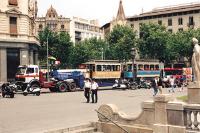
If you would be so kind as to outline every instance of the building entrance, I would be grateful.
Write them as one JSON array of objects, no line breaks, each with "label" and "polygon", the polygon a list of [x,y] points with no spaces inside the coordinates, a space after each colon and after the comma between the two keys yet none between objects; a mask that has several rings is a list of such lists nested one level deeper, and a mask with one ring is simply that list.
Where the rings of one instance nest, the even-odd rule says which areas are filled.
[{"label": "building entrance", "polygon": [[7,79],[10,83],[10,81],[14,81],[16,72],[17,72],[17,68],[20,64],[20,50],[18,49],[7,49]]}]

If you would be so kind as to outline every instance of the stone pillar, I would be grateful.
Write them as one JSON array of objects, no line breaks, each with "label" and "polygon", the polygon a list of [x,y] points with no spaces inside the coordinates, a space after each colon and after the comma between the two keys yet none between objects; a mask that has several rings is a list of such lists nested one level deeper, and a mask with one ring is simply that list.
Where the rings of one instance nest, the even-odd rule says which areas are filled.
[{"label": "stone pillar", "polygon": [[20,65],[25,65],[29,64],[29,54],[28,49],[21,49],[20,52]]},{"label": "stone pillar", "polygon": [[33,52],[33,50],[30,50],[29,55],[29,64],[34,64],[33,59],[33,55],[34,57]]},{"label": "stone pillar", "polygon": [[0,49],[0,82],[7,82],[7,53],[6,49]]},{"label": "stone pillar", "polygon": [[160,94],[162,95],[158,95],[154,98],[155,104],[155,120],[154,129],[154,133],[168,133],[169,131],[168,127],[167,112],[167,103],[172,100],[173,100],[173,97],[171,95],[167,94]]},{"label": "stone pillar", "polygon": [[38,52],[35,52],[34,56],[35,56],[34,60],[35,59],[34,63],[36,64],[34,65],[39,65],[38,56]]},{"label": "stone pillar", "polygon": [[200,82],[193,82],[189,84],[188,89],[188,103],[191,104],[200,104]]}]

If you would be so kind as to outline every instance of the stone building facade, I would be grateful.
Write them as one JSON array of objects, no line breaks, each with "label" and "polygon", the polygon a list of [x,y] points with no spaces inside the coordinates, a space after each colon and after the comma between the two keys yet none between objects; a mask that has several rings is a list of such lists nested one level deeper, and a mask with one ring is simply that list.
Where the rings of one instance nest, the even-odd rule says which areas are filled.
[{"label": "stone building facade", "polygon": [[100,28],[98,21],[99,20],[87,20],[82,18],[74,17],[73,17],[71,22],[70,31],[70,35],[73,42],[77,42],[82,41],[85,39],[88,39],[94,37],[99,38],[103,38],[103,32]]},{"label": "stone building facade", "polygon": [[148,22],[164,25],[167,29],[167,30],[171,32],[175,32],[190,29],[188,28],[192,28],[196,29],[200,27],[200,3],[188,3],[186,4],[178,5],[165,7],[153,9],[152,11],[143,13],[135,16],[129,17],[127,19],[128,24],[131,25],[132,28],[137,31],[137,32],[139,36],[140,30],[140,24],[145,23],[150,23]]},{"label": "stone building facade", "polygon": [[17,69],[18,65],[35,64],[39,63],[38,62],[38,54],[39,42],[35,35],[35,21],[34,21],[37,14],[37,1],[35,0],[1,0],[0,9],[0,43],[0,81],[2,82],[12,80],[14,79]]},{"label": "stone building facade", "polygon": [[53,31],[58,32],[68,32],[69,34],[70,30],[70,18],[66,18],[61,15],[59,16],[57,12],[53,7],[51,4],[51,7],[48,9],[45,17],[37,17],[36,20],[36,26],[37,36],[39,32],[44,30],[45,27],[47,27]]},{"label": "stone building facade", "polygon": [[49,27],[52,31],[59,32],[68,32],[70,36],[72,41],[75,42],[81,41],[87,38],[95,37],[100,38],[102,38],[103,37],[102,30],[101,30],[97,20],[87,20],[82,18],[74,17],[70,19],[71,18],[66,18],[61,15],[59,17],[57,11],[51,6],[47,11],[46,16],[44,17],[38,17],[36,20],[36,26],[37,36],[39,32],[44,30],[45,27]]}]

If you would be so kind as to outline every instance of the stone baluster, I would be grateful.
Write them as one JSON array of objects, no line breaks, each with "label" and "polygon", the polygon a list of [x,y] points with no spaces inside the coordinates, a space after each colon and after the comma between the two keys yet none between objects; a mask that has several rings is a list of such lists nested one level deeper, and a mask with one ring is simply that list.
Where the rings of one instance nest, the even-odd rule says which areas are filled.
[{"label": "stone baluster", "polygon": [[193,124],[194,126],[194,130],[199,130],[198,126],[199,124],[198,120],[197,119],[198,111],[194,110],[196,111],[193,111],[194,116],[194,120]]},{"label": "stone baluster", "polygon": [[187,114],[187,129],[192,129],[192,122],[191,117],[192,111],[190,110],[186,110]]}]

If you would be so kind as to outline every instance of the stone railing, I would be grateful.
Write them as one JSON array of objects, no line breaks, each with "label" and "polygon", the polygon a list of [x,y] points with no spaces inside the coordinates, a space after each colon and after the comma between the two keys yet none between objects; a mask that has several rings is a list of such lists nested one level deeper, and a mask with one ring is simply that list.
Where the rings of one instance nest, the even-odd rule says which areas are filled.
[{"label": "stone railing", "polygon": [[[142,107],[142,112],[138,117],[134,118],[129,116],[122,112],[120,112],[116,106],[112,104],[108,104],[102,105],[99,107],[98,111],[105,115],[106,117],[120,125],[128,131],[130,132],[151,133],[184,133],[186,132],[184,116],[184,108],[185,104],[181,102],[174,101],[172,96],[164,93],[163,95],[159,95],[154,98],[154,101],[151,101],[143,102]],[[97,128],[99,131],[103,131],[105,133],[111,133],[113,132],[118,133],[122,133],[119,128],[115,126],[107,119],[101,115],[98,114],[99,120],[99,122]]]},{"label": "stone railing", "polygon": [[200,105],[198,104],[189,104],[184,106],[184,111],[185,125],[187,130],[190,131],[199,131],[200,129]]}]

